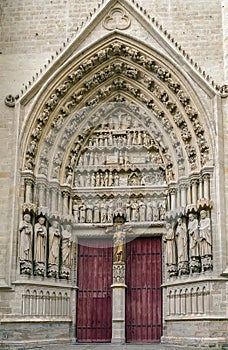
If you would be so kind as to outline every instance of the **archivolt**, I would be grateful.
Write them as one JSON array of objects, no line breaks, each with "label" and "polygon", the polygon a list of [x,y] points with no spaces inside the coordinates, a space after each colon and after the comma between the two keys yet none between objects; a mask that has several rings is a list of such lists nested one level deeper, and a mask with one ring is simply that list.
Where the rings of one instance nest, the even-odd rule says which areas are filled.
[{"label": "archivolt", "polygon": [[[202,114],[202,110],[197,108],[194,95],[187,82],[170,63],[154,52],[149,52],[144,46],[140,47],[119,35],[118,39],[112,37],[86,53],[86,59],[82,59],[81,55],[70,62],[56,78],[49,95],[42,99],[42,103],[36,106],[32,112],[35,117],[29,118],[26,141],[23,147],[24,153],[22,169],[31,171],[36,175],[40,173],[52,179],[55,164],[59,166],[58,178],[64,184],[69,168],[69,164],[77,160],[72,160],[74,155],[76,146],[83,148],[90,134],[102,120],[102,116],[108,112],[103,109],[105,105],[109,108],[117,103],[136,115],[150,132],[154,140],[160,138],[160,152],[164,158],[168,147],[175,170],[175,177],[187,175],[192,171],[200,171],[204,165],[211,165],[212,155],[212,146],[206,136],[210,134],[204,131],[205,118]],[[44,174],[41,170],[51,157],[53,165]],[[66,142],[63,147],[64,137]]]}]

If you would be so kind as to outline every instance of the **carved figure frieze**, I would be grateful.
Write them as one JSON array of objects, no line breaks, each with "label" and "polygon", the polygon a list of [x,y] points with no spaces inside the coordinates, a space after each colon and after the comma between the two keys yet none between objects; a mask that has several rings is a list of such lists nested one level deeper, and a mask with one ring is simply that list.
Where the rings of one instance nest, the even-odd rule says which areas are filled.
[{"label": "carved figure frieze", "polygon": [[126,217],[126,222],[158,222],[165,221],[166,211],[166,203],[165,199],[152,198],[150,199],[149,197],[145,198],[139,197],[140,198],[118,197],[118,196],[113,198],[113,196],[105,198],[96,196],[94,200],[90,197],[87,199],[74,199],[73,203],[72,212],[74,218],[74,222],[81,224],[87,223],[91,224],[106,223],[113,223],[113,218],[114,212],[120,207]]}]

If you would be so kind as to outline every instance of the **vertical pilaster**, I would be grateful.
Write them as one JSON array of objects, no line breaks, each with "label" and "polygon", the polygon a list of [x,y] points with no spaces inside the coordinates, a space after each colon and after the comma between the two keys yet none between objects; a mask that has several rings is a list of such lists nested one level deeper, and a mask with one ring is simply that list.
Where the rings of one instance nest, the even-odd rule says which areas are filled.
[{"label": "vertical pilaster", "polygon": [[126,287],[125,280],[125,267],[126,253],[124,225],[123,222],[118,222],[118,218],[116,224],[114,217],[114,221],[113,254],[113,274],[112,295],[112,343],[120,344],[125,343],[125,291]]},{"label": "vertical pilaster", "polygon": [[125,263],[119,264],[114,263],[113,268],[113,274],[112,295],[112,343],[125,343],[125,291],[126,287],[125,280]]}]

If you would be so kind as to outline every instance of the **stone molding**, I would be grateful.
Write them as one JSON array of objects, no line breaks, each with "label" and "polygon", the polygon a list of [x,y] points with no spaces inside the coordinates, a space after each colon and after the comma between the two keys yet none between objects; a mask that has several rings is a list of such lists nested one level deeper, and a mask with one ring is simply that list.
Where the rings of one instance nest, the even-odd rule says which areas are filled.
[{"label": "stone molding", "polygon": [[[130,47],[115,40],[114,43],[102,50],[97,52],[96,55],[89,58],[77,69],[68,76],[67,80],[59,85],[51,94],[49,99],[46,102],[43,110],[38,117],[36,123],[31,132],[29,145],[27,146],[26,157],[24,161],[25,169],[33,171],[39,143],[44,131],[46,135],[51,135],[51,131],[58,132],[63,124],[65,119],[74,112],[76,108],[81,108],[86,105],[89,109],[96,106],[99,101],[110,101],[110,94],[123,91],[129,93],[131,98],[139,103],[143,103],[159,119],[164,122],[163,129],[166,125],[170,124],[169,128],[179,128],[180,137],[179,141],[182,146],[185,145],[185,152],[187,152],[190,166],[191,169],[196,169],[196,164],[197,154],[201,154],[201,164],[207,163],[207,154],[209,150],[202,125],[198,119],[199,117],[197,110],[189,104],[190,99],[186,93],[180,88],[180,83],[173,80],[170,72],[166,69],[157,65],[155,61],[136,49]],[[88,92],[95,87],[85,82],[80,90],[72,95],[70,99],[66,99],[73,87],[75,83],[82,83],[84,77],[96,67],[109,58],[115,58],[116,62],[109,66],[103,67],[103,72],[105,80],[107,79],[107,72],[112,75],[117,76],[112,82],[112,84],[103,87],[98,90],[98,95],[86,102],[85,98]],[[139,65],[147,69],[148,73],[153,76],[152,80],[138,69]],[[123,56],[131,58],[133,66],[126,65],[122,60]],[[118,78],[118,71],[126,76],[127,80]],[[159,87],[158,81],[163,83],[164,90]],[[54,141],[53,134],[52,139],[48,136],[52,145]],[[144,78],[141,83],[141,78],[136,78],[143,74]],[[147,95],[143,92],[146,87],[148,90]],[[61,108],[60,105],[62,99],[65,101]],[[61,167],[61,163],[55,163],[57,167]],[[96,83],[95,75],[91,81]],[[133,84],[128,82],[129,79],[133,79]],[[155,101],[159,102],[160,108],[156,105]],[[142,91],[141,84],[146,84]],[[196,151],[194,144],[197,144],[198,151]],[[122,58],[118,63],[120,53]],[[81,120],[82,122],[84,117],[82,112]],[[191,124],[191,131],[187,128]],[[99,76],[102,72],[94,74]],[[171,117],[176,123],[171,122]],[[41,163],[45,165],[45,159]],[[55,110],[58,104],[58,111]],[[98,81],[100,85],[100,77]],[[83,98],[83,106],[81,102]],[[54,119],[52,116],[54,112]]]}]

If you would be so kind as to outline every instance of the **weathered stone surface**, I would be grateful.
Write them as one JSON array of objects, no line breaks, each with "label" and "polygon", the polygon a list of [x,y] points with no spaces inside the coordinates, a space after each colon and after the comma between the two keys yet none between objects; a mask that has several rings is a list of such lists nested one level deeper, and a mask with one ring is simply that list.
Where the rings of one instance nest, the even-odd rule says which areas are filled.
[{"label": "weathered stone surface", "polygon": [[[228,168],[227,38],[227,4],[219,0],[195,0],[183,3],[177,0],[168,1],[128,0],[119,2],[111,1],[62,1],[22,1],[5,0],[0,6],[1,28],[0,57],[0,223],[0,347],[28,347],[46,343],[69,342],[75,337],[77,273],[77,236],[112,235],[113,216],[126,218],[126,233],[129,237],[163,235],[163,341],[171,344],[204,347],[218,347],[228,342],[227,241],[227,223],[228,180],[225,175]],[[116,268],[113,273],[114,281],[123,283],[113,287],[113,343],[125,340],[124,314],[125,310],[124,269]],[[44,250],[43,259],[36,259],[37,238],[33,233],[41,213],[46,218],[43,245]],[[31,214],[31,239],[29,251],[21,237],[29,231],[19,227],[25,213]],[[71,229],[65,236],[69,249],[64,246],[61,234],[67,225]],[[206,210],[208,227],[200,220],[201,211]],[[59,231],[51,236],[53,220],[57,222]],[[116,258],[116,262],[125,263],[123,250]],[[121,114],[109,114],[121,103]],[[191,231],[191,214],[196,219],[196,228]],[[182,228],[178,228],[177,222],[183,222]]]}]

